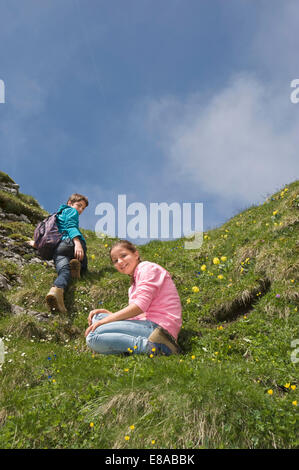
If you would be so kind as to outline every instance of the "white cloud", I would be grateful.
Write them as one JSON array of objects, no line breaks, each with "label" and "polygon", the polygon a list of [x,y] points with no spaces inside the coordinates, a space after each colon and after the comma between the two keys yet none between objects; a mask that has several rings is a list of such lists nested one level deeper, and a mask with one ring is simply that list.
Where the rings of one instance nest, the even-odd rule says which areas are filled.
[{"label": "white cloud", "polygon": [[202,97],[196,95],[180,100],[170,97],[157,101],[152,101],[148,108],[147,120],[150,130],[160,142],[170,167],[188,182],[196,183],[201,190],[219,197],[225,203],[236,200],[243,204],[260,202],[266,193],[273,192],[285,184],[298,178],[299,170],[298,148],[299,140],[298,130],[299,118],[299,106],[296,114],[290,99],[290,93],[278,95],[276,90],[249,74],[242,74],[233,78],[225,88],[216,91],[209,101],[204,103]]}]

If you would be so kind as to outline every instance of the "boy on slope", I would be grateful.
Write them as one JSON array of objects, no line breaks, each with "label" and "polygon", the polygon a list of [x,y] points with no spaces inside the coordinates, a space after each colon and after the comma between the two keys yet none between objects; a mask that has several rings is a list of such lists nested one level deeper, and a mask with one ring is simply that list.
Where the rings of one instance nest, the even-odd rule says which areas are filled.
[{"label": "boy on slope", "polygon": [[66,310],[64,303],[64,292],[72,278],[79,279],[80,275],[85,273],[87,269],[86,242],[82,234],[79,229],[79,217],[89,204],[87,197],[80,194],[74,193],[68,199],[67,204],[63,204],[59,207],[57,217],[57,225],[59,230],[63,235],[61,240],[55,249],[53,258],[56,270],[58,275],[54,283],[46,297],[46,301],[51,311],[54,310],[65,314]]}]

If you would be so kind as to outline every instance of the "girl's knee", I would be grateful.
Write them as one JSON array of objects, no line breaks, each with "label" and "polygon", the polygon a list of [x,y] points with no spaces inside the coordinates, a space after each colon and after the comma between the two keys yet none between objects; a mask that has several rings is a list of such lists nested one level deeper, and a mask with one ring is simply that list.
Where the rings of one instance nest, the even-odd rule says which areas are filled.
[{"label": "girl's knee", "polygon": [[105,313],[97,313],[99,314],[95,314],[92,319],[92,323],[94,323],[98,321],[99,321],[109,315]]},{"label": "girl's knee", "polygon": [[87,335],[86,340],[86,344],[90,349],[94,349],[95,340],[94,336],[94,332],[91,332]]}]

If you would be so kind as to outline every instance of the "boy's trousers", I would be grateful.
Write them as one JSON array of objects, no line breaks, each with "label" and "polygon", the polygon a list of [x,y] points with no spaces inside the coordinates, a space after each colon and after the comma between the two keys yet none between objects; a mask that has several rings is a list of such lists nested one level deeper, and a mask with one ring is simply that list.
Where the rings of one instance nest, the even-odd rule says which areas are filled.
[{"label": "boy's trousers", "polygon": [[[74,242],[70,238],[66,238],[59,243],[56,248],[54,252],[53,258],[55,266],[58,276],[54,282],[54,286],[65,289],[68,285],[70,281],[71,277],[70,268],[69,263],[71,259],[74,259]],[[81,244],[84,251],[84,257],[81,263],[81,274],[83,275],[87,270],[87,258],[86,254],[87,250],[86,244],[81,238],[80,240]]]}]

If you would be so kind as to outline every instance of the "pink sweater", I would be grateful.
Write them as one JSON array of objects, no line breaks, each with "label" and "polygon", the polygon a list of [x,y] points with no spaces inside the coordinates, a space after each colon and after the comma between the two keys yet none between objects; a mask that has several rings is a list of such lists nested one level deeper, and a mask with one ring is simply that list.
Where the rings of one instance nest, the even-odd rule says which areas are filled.
[{"label": "pink sweater", "polygon": [[129,289],[129,304],[133,303],[137,305],[144,313],[131,318],[131,320],[147,320],[155,322],[166,330],[176,339],[177,339],[182,323],[182,312],[180,298],[169,273],[162,267],[155,263],[145,261],[138,264],[134,272],[134,282]]}]

